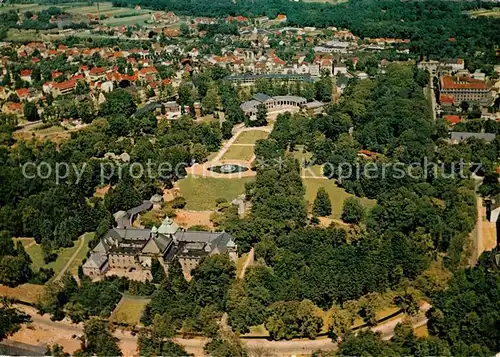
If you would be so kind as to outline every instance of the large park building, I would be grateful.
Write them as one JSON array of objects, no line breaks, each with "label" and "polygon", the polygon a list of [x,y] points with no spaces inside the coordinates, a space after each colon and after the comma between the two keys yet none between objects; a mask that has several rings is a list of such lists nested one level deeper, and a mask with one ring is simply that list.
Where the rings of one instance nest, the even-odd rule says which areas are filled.
[{"label": "large park building", "polygon": [[83,266],[83,273],[92,278],[100,278],[107,275],[125,276],[135,280],[152,280],[151,270],[152,259],[157,258],[164,268],[167,275],[169,266],[176,258],[181,264],[185,278],[190,279],[192,270],[197,266],[202,258],[208,256],[216,254],[228,254],[232,261],[237,261],[237,247],[231,235],[225,232],[185,231],[178,226],[172,219],[167,217],[158,228],[147,229],[129,228],[114,228],[109,230],[96,247],[92,251],[90,256]]}]

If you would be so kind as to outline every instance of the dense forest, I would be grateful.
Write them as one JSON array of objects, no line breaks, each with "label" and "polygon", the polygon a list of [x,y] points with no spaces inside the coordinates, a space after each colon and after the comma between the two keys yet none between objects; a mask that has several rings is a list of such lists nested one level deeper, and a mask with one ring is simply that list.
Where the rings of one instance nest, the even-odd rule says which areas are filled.
[{"label": "dense forest", "polygon": [[[99,109],[103,119],[96,120],[84,130],[72,133],[70,139],[58,146],[50,141],[39,142],[34,138],[27,141],[20,141],[11,146],[4,145],[0,147],[0,178],[2,182],[0,190],[0,231],[6,231],[7,236],[32,236],[43,247],[45,262],[56,259],[54,252],[59,248],[72,246],[79,235],[88,231],[97,231],[99,235],[105,233],[113,224],[111,213],[123,209],[128,209],[159,192],[161,185],[171,185],[192,161],[202,162],[210,152],[218,149],[222,137],[220,128],[214,123],[195,123],[190,117],[157,126],[154,116],[150,113],[134,116],[135,106],[132,96],[123,90],[116,90],[108,95],[108,101]],[[100,175],[100,166],[111,167],[113,163],[103,157],[108,151],[116,154],[129,153],[133,162],[139,162],[146,166],[149,161],[154,169],[158,169],[160,162],[170,162],[170,169],[163,168],[160,172],[155,170],[149,179],[132,179],[129,165],[123,164],[123,179],[119,182],[118,170]],[[54,166],[58,162],[64,162],[74,168],[65,180],[56,180]],[[2,114],[0,123],[6,142],[12,142],[12,118]],[[116,186],[102,199],[93,196],[96,188],[110,183]],[[42,162],[53,170],[42,178],[35,173],[35,166]],[[153,134],[156,138],[154,144],[150,139]],[[82,174],[78,181],[76,171]],[[104,183],[103,176],[109,177]],[[25,167],[24,163],[33,163]]]},{"label": "dense forest", "polygon": [[382,1],[362,0],[354,0],[336,5],[320,3],[298,2],[283,0],[264,0],[242,1],[222,0],[212,1],[196,0],[187,2],[179,0],[113,0],[114,6],[127,6],[138,4],[144,7],[160,10],[173,11],[178,14],[192,16],[224,17],[231,15],[241,15],[249,17],[264,15],[274,18],[281,13],[287,15],[287,23],[291,25],[323,27],[333,26],[350,29],[355,34],[362,37],[387,37],[411,39],[411,52],[419,56],[442,57],[446,58],[465,57],[466,61],[482,59],[485,63],[493,63],[495,59],[495,50],[498,46],[500,23],[498,19],[483,17],[473,19],[463,12],[468,10],[493,6],[493,3],[478,1],[441,1],[435,0],[406,2],[386,0]]}]

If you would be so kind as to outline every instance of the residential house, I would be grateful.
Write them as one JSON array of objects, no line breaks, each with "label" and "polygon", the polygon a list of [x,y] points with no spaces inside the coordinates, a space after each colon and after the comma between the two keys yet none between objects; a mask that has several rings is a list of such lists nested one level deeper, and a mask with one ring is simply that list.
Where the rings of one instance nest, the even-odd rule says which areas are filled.
[{"label": "residential house", "polygon": [[3,105],[2,110],[2,112],[6,114],[11,114],[19,116],[23,116],[24,114],[24,104],[22,103],[11,102],[7,102]]},{"label": "residential house", "polygon": [[20,71],[20,76],[21,80],[31,83],[32,83],[32,70],[30,69],[25,69]]}]

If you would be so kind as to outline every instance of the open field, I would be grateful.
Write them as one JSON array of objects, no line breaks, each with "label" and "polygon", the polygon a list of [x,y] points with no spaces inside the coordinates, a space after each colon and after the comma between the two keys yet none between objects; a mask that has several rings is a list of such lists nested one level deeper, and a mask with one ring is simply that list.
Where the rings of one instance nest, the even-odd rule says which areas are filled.
[{"label": "open field", "polygon": [[[26,249],[27,252],[30,256],[33,262],[32,267],[36,270],[42,268],[52,268],[55,273],[55,277],[60,272],[69,261],[72,256],[77,250],[80,244],[79,240],[74,242],[74,246],[69,248],[59,248],[57,260],[46,265],[43,259],[43,254],[41,245],[35,244]],[[78,267],[85,257],[88,249],[88,243],[93,236],[93,233],[88,233],[84,235],[84,246],[71,265],[69,269],[72,272],[77,272]],[[84,250],[86,254],[82,254]]]},{"label": "open field", "polygon": [[490,10],[486,10],[482,9],[470,12],[471,17],[489,17],[500,18],[500,8],[494,8]]},{"label": "open field", "polygon": [[322,165],[313,165],[306,167],[303,166],[305,162],[310,161],[312,157],[312,154],[308,152],[303,152],[302,149],[298,149],[292,153],[292,156],[298,160],[301,166],[301,176],[304,177],[313,177],[317,176],[319,177],[323,177],[323,169]]},{"label": "open field", "polygon": [[35,240],[32,238],[25,237],[21,237],[19,238],[13,238],[14,243],[16,244],[17,241],[21,242],[22,245],[25,249],[30,246],[36,244]]},{"label": "open field", "polygon": [[139,14],[135,16],[119,18],[115,18],[113,17],[103,20],[101,24],[111,26],[132,25],[137,25],[135,24],[141,25],[145,24],[150,18],[150,14],[146,13],[144,14]]},{"label": "open field", "polygon": [[1,285],[0,286],[0,296],[3,296],[28,303],[33,304],[37,301],[39,296],[43,293],[43,289],[44,289],[43,285],[28,284],[24,284],[13,288]]},{"label": "open field", "polygon": [[[324,187],[329,195],[332,205],[332,211],[331,218],[339,219],[340,217],[344,200],[352,195],[348,193],[343,189],[337,186],[334,180],[330,180],[318,178],[307,178],[303,180],[306,190],[306,199],[311,206],[316,196],[317,191],[320,187]],[[375,201],[364,198],[360,198],[361,202],[366,208],[370,208],[375,205]]]},{"label": "open field", "polygon": [[182,196],[186,199],[187,203],[186,209],[193,210],[213,210],[216,206],[216,199],[222,197],[229,201],[230,201],[240,194],[244,193],[244,187],[245,183],[252,181],[252,178],[229,179],[217,178],[205,178],[188,176],[188,177],[179,181],[179,185]]},{"label": "open field", "polygon": [[[97,12],[97,5],[89,6],[87,2],[73,2],[75,3],[70,3],[48,4],[44,5],[40,4],[4,4],[0,8],[0,12],[6,12],[12,10],[16,11],[18,10],[22,12],[27,11],[38,12],[49,8],[50,7],[58,7],[69,13],[85,15],[89,13]],[[101,13],[109,9],[113,8],[111,2],[101,2],[99,6]]]},{"label": "open field", "polygon": [[249,146],[245,146],[231,145],[221,158],[221,160],[243,160],[247,161],[251,159],[254,154],[253,146],[247,145]]},{"label": "open field", "polygon": [[147,298],[137,297],[124,296],[119,303],[113,312],[111,316],[111,320],[120,323],[125,323],[131,325],[136,325],[140,323],[140,319],[145,306],[149,303],[150,299]]},{"label": "open field", "polygon": [[255,144],[257,140],[266,139],[269,134],[268,132],[264,131],[253,130],[251,131],[245,131],[241,132],[234,143],[237,144]]}]

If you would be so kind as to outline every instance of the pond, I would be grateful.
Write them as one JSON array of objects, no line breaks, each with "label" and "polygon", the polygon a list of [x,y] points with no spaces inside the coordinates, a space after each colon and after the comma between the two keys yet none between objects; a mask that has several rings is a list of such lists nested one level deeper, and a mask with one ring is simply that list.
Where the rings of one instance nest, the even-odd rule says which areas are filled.
[{"label": "pond", "polygon": [[247,167],[235,164],[226,164],[222,165],[214,166],[207,169],[216,173],[225,174],[230,174],[244,172],[248,170],[248,168]]}]

